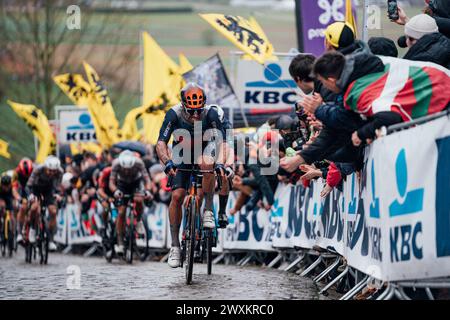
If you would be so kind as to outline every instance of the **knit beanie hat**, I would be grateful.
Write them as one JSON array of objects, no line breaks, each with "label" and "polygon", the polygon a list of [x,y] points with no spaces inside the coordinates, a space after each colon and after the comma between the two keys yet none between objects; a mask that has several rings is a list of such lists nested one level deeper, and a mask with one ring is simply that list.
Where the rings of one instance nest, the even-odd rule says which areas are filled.
[{"label": "knit beanie hat", "polygon": [[436,23],[435,19],[434,19],[428,15],[424,14],[420,14],[411,18],[405,25],[405,35],[418,40],[425,35],[433,33],[438,32],[438,27]]}]

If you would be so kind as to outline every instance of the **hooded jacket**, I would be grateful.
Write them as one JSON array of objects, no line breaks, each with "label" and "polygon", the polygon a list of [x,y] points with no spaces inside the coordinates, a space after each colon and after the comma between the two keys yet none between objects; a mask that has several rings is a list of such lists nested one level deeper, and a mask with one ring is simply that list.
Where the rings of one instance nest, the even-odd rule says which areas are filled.
[{"label": "hooded jacket", "polygon": [[357,54],[348,56],[346,59],[345,65],[338,80],[336,84],[343,93],[345,93],[350,84],[356,80],[363,77],[373,73],[383,72],[385,68],[384,64],[380,58],[370,53],[370,51],[364,51]]},{"label": "hooded jacket", "polygon": [[417,61],[426,61],[433,62],[442,66],[446,68],[450,69],[450,39],[440,33],[432,33],[424,36],[415,43],[409,50],[404,57],[404,59],[412,60]]},{"label": "hooded jacket", "polygon": [[444,18],[450,18],[450,1],[446,0],[433,0],[432,8],[434,13],[438,16]]},{"label": "hooded jacket", "polygon": [[360,53],[366,52],[371,49],[369,49],[366,43],[360,40],[355,40],[354,43],[349,46],[341,48],[339,48],[336,50],[346,56],[353,55]]},{"label": "hooded jacket", "polygon": [[434,0],[432,5],[431,5],[433,13],[433,17],[435,20],[438,26],[439,30],[439,32],[450,38],[450,1],[448,0]]}]

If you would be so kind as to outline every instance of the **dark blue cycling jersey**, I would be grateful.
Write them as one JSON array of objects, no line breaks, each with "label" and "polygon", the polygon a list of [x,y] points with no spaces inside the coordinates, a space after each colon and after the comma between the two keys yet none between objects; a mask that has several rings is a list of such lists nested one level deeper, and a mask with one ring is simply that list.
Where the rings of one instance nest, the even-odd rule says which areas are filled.
[{"label": "dark blue cycling jersey", "polygon": [[[194,124],[186,119],[183,114],[181,104],[178,104],[167,111],[160,132],[158,140],[168,143],[173,132],[178,129],[184,129],[190,132],[192,142],[194,142]],[[217,129],[222,135],[222,139],[226,140],[225,130],[231,127],[231,125],[223,115],[219,115],[219,108],[216,106],[207,105],[201,120],[202,124],[202,133],[209,129]],[[174,145],[175,145],[181,141],[174,141]]]}]

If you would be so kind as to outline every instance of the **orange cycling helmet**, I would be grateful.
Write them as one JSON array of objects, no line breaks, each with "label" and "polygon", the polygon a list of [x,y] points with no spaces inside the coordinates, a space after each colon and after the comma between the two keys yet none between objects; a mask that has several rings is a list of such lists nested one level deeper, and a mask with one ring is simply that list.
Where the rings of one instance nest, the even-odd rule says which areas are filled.
[{"label": "orange cycling helmet", "polygon": [[198,112],[200,113],[202,112],[206,102],[206,96],[204,90],[198,85],[194,83],[189,83],[181,90],[181,94],[182,104],[184,108],[188,113],[192,115]]}]

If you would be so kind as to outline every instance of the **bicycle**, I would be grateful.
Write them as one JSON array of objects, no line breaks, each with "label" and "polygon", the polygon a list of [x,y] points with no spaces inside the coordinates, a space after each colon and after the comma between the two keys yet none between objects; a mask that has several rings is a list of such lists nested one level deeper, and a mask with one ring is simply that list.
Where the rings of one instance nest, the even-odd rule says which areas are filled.
[{"label": "bicycle", "polygon": [[[207,272],[209,276],[212,272],[212,248],[217,245],[217,228],[210,229],[208,228],[203,228],[202,216],[200,212],[201,203],[198,194],[198,190],[201,186],[201,181],[203,173],[215,173],[215,170],[200,170],[194,166],[190,169],[176,169],[181,171],[190,172],[190,185],[185,199],[183,204],[185,209],[185,222],[182,235],[182,244],[181,242],[182,252],[181,267],[183,267],[183,263],[185,263],[185,268],[186,284],[192,284],[193,267],[196,248],[199,241],[202,252],[200,262],[203,262],[204,255],[206,256]],[[219,190],[220,188],[220,178],[218,178]],[[170,180],[169,185],[170,187],[171,182]]]},{"label": "bicycle", "polygon": [[47,215],[47,208],[45,204],[42,196],[40,196],[40,200],[41,210],[39,215],[39,219],[37,229],[36,241],[34,244],[29,241],[29,237],[30,225],[27,226],[25,230],[24,242],[25,250],[25,261],[31,264],[33,256],[36,261],[36,252],[40,253],[39,254],[39,260],[40,264],[47,264],[48,262],[49,245],[50,239],[50,231],[48,230]]},{"label": "bicycle", "polygon": [[39,252],[40,260],[40,264],[47,264],[48,260],[49,246],[50,236],[50,232],[48,229],[47,216],[47,208],[44,202],[43,196],[41,198],[41,210],[39,216],[39,220],[38,231],[36,241],[37,247]]},{"label": "bicycle", "polygon": [[0,220],[0,239],[1,253],[3,257],[6,255],[6,249],[8,249],[8,256],[11,257],[16,247],[16,237],[12,220],[11,211],[7,209],[4,215]]},{"label": "bicycle", "polygon": [[114,247],[116,243],[117,236],[115,226],[116,221],[118,213],[114,203],[110,203],[110,210],[108,216],[108,221],[105,222],[105,227],[104,233],[102,236],[103,253],[107,262],[111,263],[113,258],[115,255]]},{"label": "bicycle", "polygon": [[[134,201],[130,201],[134,197],[131,195],[124,195],[120,200],[119,198],[117,207],[125,203],[126,205],[125,224],[124,241],[124,256],[125,260],[128,264],[132,264],[133,260],[133,254],[135,253],[139,257],[140,261],[145,261],[149,255],[148,238],[148,228],[142,219],[142,221],[145,229],[145,233],[141,239],[140,236],[136,229],[137,219],[137,214]],[[139,246],[137,240],[141,240],[144,242],[144,246]],[[140,218],[143,219],[143,213]]]}]

